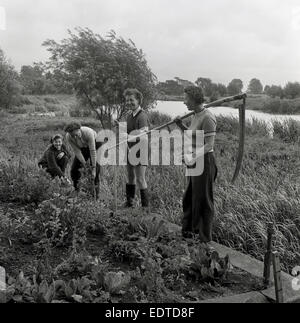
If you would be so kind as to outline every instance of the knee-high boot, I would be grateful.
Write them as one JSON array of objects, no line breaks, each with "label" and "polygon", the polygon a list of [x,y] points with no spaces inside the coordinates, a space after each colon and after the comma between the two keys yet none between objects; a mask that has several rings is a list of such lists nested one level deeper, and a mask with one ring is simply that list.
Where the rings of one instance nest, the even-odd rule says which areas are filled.
[{"label": "knee-high boot", "polygon": [[149,207],[149,193],[148,189],[145,189],[140,191],[141,197],[141,201],[142,207]]},{"label": "knee-high boot", "polygon": [[127,184],[126,187],[126,196],[127,198],[126,207],[132,207],[134,206],[134,202],[136,190],[136,185]]}]

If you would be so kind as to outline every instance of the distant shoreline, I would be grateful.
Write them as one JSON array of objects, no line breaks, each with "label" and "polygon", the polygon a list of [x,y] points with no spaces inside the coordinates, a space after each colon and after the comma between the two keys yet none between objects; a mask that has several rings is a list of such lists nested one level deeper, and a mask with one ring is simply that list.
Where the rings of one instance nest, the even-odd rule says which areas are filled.
[{"label": "distant shoreline", "polygon": [[[288,99],[272,98],[265,95],[249,95],[247,99],[246,106],[247,110],[259,111],[265,113],[276,115],[296,115],[296,116],[300,115],[300,98],[292,99]],[[157,101],[170,102],[184,102],[184,96],[158,95]],[[222,106],[237,109],[240,102],[236,101],[235,102],[231,102],[223,104]]]},{"label": "distant shoreline", "polygon": [[176,101],[180,102],[184,102],[184,96],[179,96],[163,95],[158,95],[156,99],[158,101],[172,101],[172,102]]}]

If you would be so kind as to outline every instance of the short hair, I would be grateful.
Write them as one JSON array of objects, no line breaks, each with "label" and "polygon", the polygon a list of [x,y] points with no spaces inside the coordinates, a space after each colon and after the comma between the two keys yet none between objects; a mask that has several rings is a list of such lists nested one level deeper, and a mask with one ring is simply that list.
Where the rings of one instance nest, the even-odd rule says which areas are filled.
[{"label": "short hair", "polygon": [[56,134],[53,136],[52,137],[50,141],[51,145],[55,140],[60,139],[63,141],[63,136],[60,134]]},{"label": "short hair", "polygon": [[186,87],[184,91],[196,104],[201,104],[205,102],[204,97],[203,91],[200,87],[194,86],[188,86],[190,87]]},{"label": "short hair", "polygon": [[72,133],[73,131],[80,130],[82,126],[81,125],[79,122],[71,122],[73,123],[69,123],[65,128],[64,131],[67,133]]},{"label": "short hair", "polygon": [[135,89],[126,89],[123,94],[124,97],[134,95],[137,100],[138,100],[140,105],[143,103],[143,95],[139,90]]}]

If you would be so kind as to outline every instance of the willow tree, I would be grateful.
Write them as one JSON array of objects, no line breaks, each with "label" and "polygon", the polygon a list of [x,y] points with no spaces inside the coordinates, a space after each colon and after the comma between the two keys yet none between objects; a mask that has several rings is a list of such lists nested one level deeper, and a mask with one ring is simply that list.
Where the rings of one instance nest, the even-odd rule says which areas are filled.
[{"label": "willow tree", "polygon": [[49,61],[47,63],[48,68],[53,71],[59,71],[60,75],[73,85],[76,94],[82,104],[86,107],[93,110],[98,116],[103,126],[107,123],[110,127],[113,114],[119,119],[126,113],[126,108],[124,102],[123,93],[126,88],[136,88],[142,92],[144,96],[143,108],[147,109],[153,106],[156,94],[155,90],[156,82],[156,77],[152,72],[148,65],[143,51],[137,48],[133,41],[117,37],[116,33],[112,31],[105,37],[95,34],[89,29],[76,28],[74,32],[69,31],[67,38],[58,43],[53,40],[47,40],[43,44],[51,54]]}]

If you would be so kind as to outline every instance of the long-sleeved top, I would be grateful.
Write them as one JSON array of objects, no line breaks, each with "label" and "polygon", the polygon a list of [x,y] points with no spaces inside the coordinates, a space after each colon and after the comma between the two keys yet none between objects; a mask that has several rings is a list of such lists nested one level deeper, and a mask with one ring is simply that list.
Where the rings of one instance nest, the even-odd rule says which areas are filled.
[{"label": "long-sleeved top", "polygon": [[[140,133],[141,132],[148,131],[149,129],[149,122],[148,117],[144,110],[143,111],[140,107],[135,113],[129,115],[127,119],[127,133],[132,135],[136,135]],[[133,143],[129,142],[128,144],[129,148],[131,148],[137,143],[133,142]],[[138,132],[138,133],[135,132],[139,131]]]},{"label": "long-sleeved top", "polygon": [[70,134],[66,134],[66,140],[69,144],[73,150],[76,157],[82,164],[85,164],[85,160],[82,154],[81,149],[84,148],[89,148],[91,158],[91,162],[93,167],[96,167],[96,144],[97,132],[92,129],[88,127],[81,127],[81,130],[82,136],[83,137],[74,139]]},{"label": "long-sleeved top", "polygon": [[54,177],[58,176],[63,178],[64,174],[61,168],[59,167],[58,162],[58,155],[63,152],[68,159],[70,159],[71,155],[67,149],[65,145],[62,145],[62,150],[57,150],[52,144],[47,147],[47,148],[43,155],[38,164],[42,167],[50,171]]}]

